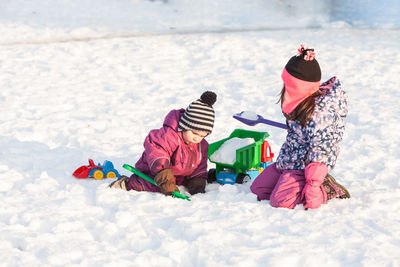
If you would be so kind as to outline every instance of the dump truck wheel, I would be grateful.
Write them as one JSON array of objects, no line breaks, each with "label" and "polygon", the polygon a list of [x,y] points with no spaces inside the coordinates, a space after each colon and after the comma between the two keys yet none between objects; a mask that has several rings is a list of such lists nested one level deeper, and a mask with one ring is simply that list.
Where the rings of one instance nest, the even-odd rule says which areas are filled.
[{"label": "dump truck wheel", "polygon": [[242,184],[249,181],[250,180],[251,180],[250,176],[244,173],[239,173],[237,176],[236,181],[237,182],[235,183]]}]

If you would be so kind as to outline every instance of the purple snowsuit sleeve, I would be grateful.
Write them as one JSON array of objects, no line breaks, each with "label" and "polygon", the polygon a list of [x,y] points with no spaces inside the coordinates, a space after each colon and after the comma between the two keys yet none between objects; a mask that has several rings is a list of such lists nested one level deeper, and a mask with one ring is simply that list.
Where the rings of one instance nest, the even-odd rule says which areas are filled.
[{"label": "purple snowsuit sleeve", "polygon": [[145,138],[144,145],[145,150],[144,152],[148,167],[152,175],[156,174],[160,171],[166,168],[169,168],[171,163],[171,156],[174,152],[179,144],[178,142],[177,133],[169,127],[163,127],[163,128],[155,130],[150,131],[149,135]]}]

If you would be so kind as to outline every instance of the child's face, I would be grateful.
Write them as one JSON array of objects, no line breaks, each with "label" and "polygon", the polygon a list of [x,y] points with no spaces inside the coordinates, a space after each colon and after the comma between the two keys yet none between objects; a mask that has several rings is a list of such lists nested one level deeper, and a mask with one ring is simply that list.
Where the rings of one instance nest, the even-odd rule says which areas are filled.
[{"label": "child's face", "polygon": [[182,133],[183,139],[185,143],[187,145],[200,143],[208,134],[207,132],[203,131],[191,130],[187,130],[189,131],[183,131]]}]

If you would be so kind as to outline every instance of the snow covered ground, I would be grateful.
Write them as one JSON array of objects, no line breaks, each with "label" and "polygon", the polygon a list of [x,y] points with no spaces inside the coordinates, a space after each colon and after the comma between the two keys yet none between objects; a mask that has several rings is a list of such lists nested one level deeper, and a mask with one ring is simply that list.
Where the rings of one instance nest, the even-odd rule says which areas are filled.
[{"label": "snow covered ground", "polygon": [[[322,266],[400,266],[400,181],[398,177],[400,166],[400,105],[400,33],[397,18],[390,20],[390,13],[400,9],[396,1],[385,1],[388,13],[374,18],[387,18],[369,25],[348,22],[336,15],[325,16],[334,8],[325,5],[346,1],[307,1],[315,4],[310,11],[292,1],[192,1],[186,0],[164,1],[127,0],[113,1],[82,1],[5,0],[0,5],[0,266]],[[272,151],[277,154],[286,134],[282,130],[265,125],[247,126],[233,119],[232,115],[245,110],[252,111],[268,119],[284,122],[279,107],[275,103],[282,84],[280,77],[281,69],[302,41],[316,49],[324,80],[336,75],[349,95],[350,108],[342,150],[333,175],[348,188],[352,196],[350,200],[335,200],[317,210],[289,210],[272,208],[267,201],[257,202],[248,185],[207,185],[206,194],[192,196],[191,202],[151,193],[125,192],[106,188],[111,180],[75,179],[70,174],[92,157],[96,163],[111,160],[121,173],[128,175],[122,164],[134,164],[141,154],[143,140],[150,129],[159,128],[166,113],[173,108],[185,107],[205,90],[217,92],[215,129],[207,141],[213,142],[226,137],[236,128],[269,132]],[[364,10],[354,18],[370,13]]]}]

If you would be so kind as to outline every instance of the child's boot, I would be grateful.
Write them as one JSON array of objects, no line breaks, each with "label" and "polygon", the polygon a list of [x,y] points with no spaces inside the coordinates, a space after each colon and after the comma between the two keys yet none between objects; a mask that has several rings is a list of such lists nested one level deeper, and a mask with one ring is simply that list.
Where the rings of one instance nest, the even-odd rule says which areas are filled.
[{"label": "child's boot", "polygon": [[128,181],[129,177],[123,175],[121,176],[116,180],[112,182],[109,186],[111,188],[115,188],[127,191],[126,186],[126,182]]},{"label": "child's boot", "polygon": [[350,198],[350,194],[346,188],[342,185],[337,182],[330,174],[327,174],[322,184],[326,192],[327,196],[327,200],[333,199],[334,198],[338,198],[343,199]]}]

